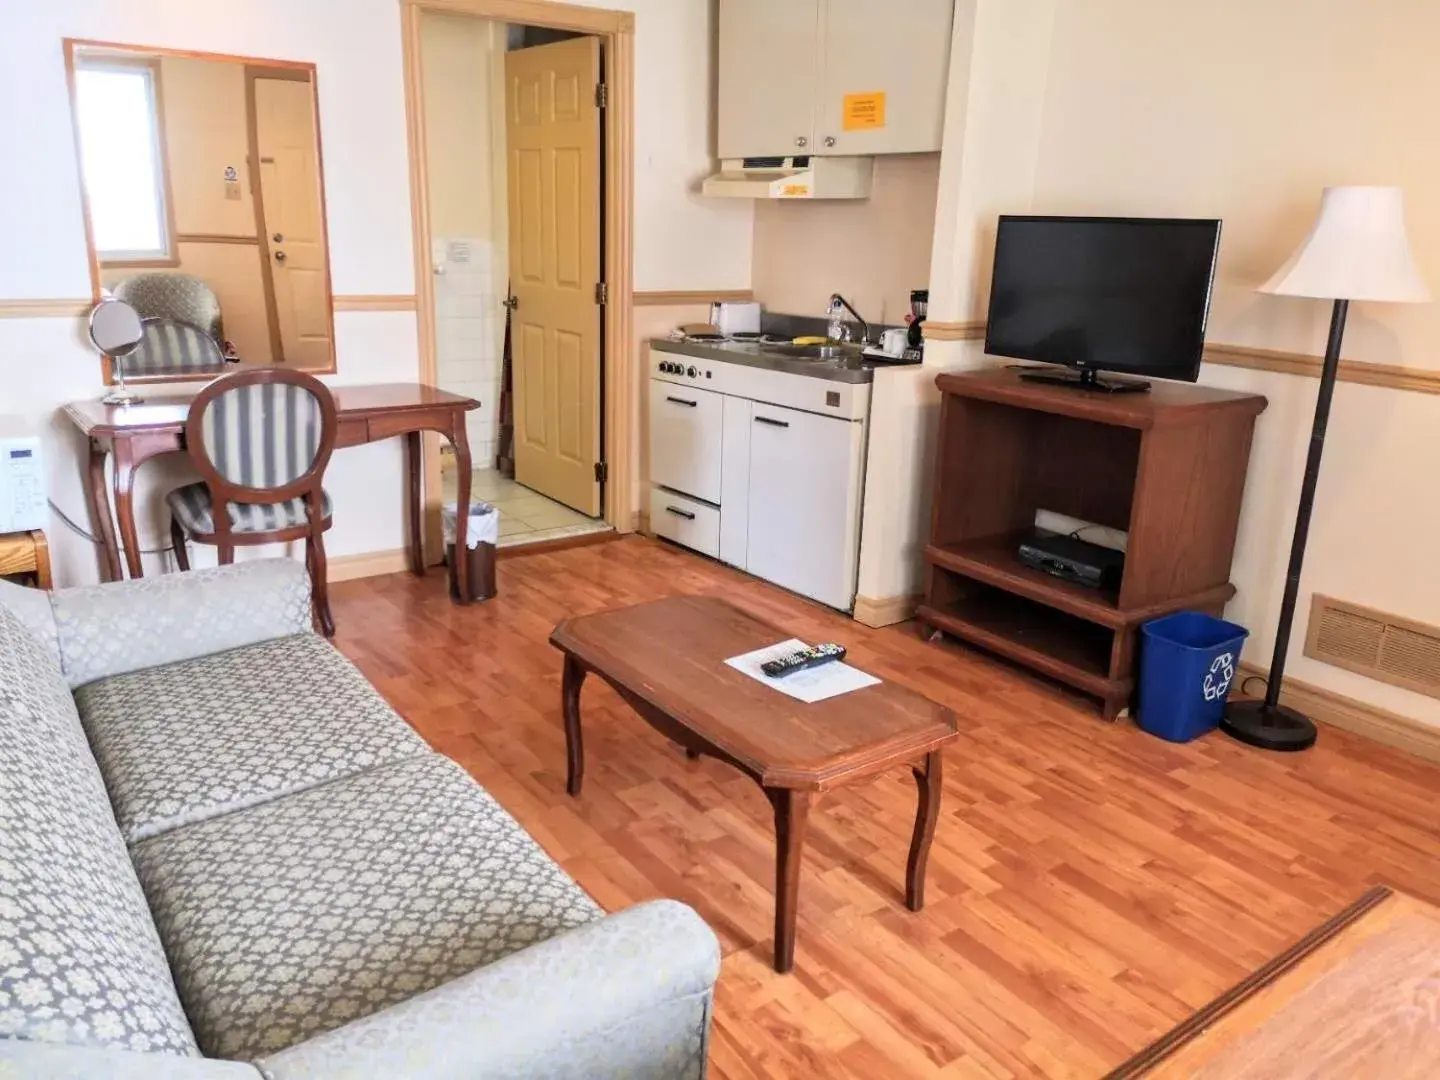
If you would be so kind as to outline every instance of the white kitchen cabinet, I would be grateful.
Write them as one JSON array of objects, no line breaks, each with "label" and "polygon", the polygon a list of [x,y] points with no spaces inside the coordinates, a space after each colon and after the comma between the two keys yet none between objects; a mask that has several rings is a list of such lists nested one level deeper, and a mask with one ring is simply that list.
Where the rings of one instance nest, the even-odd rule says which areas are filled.
[{"label": "white kitchen cabinet", "polygon": [[721,456],[724,396],[692,386],[652,384],[650,407],[651,444],[666,447],[666,452],[651,463],[651,479],[655,483],[717,505],[721,502]]},{"label": "white kitchen cabinet", "polygon": [[859,546],[846,541],[857,532],[860,511],[865,425],[757,402],[752,405],[747,519],[749,528],[745,569],[753,574],[837,608],[848,610],[854,604]]},{"label": "white kitchen cabinet", "polygon": [[717,153],[722,159],[803,154],[826,156],[932,152],[941,149],[954,0],[719,0],[717,103]]},{"label": "white kitchen cabinet", "polygon": [[717,141],[721,158],[799,155],[810,153],[816,120],[817,42],[821,0],[721,0],[718,22],[718,60]]}]

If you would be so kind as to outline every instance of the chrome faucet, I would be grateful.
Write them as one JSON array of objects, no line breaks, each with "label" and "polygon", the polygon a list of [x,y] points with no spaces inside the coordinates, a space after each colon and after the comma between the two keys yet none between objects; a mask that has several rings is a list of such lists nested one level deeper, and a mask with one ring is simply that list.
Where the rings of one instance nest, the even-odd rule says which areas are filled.
[{"label": "chrome faucet", "polygon": [[834,340],[843,341],[851,341],[850,327],[842,320],[841,311],[847,312],[860,326],[859,344],[863,346],[870,344],[868,323],[863,319],[852,305],[840,293],[833,293],[830,299],[827,311],[827,317],[829,321],[829,337]]}]

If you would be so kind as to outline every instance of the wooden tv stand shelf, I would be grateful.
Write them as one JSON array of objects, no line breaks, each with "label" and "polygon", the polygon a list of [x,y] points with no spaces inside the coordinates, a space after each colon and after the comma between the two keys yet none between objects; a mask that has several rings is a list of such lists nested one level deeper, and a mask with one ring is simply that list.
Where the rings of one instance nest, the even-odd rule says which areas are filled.
[{"label": "wooden tv stand shelf", "polygon": [[[1023,381],[1015,370],[1003,368],[941,375],[936,380],[942,395],[925,597],[916,615],[922,626],[947,633],[1100,698],[1106,718],[1117,716],[1131,698],[1139,624],[1172,611],[1190,609],[1219,614],[1235,591],[1229,575],[1255,420],[1268,404],[1263,396],[1158,381],[1148,393],[1109,394]],[[1046,510],[1128,532],[1126,566],[1118,589],[1092,589],[1027,567],[1018,560],[1019,541],[1033,528],[1037,510]]]}]

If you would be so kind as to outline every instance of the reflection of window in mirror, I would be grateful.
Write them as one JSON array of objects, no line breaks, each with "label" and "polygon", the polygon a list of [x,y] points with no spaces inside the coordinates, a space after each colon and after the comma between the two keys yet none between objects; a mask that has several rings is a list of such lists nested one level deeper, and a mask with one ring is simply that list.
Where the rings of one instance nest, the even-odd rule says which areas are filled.
[{"label": "reflection of window in mirror", "polygon": [[310,64],[67,41],[73,72],[73,111],[88,213],[96,296],[113,295],[133,305],[145,321],[146,337],[139,350],[126,359],[126,377],[141,381],[206,377],[233,369],[232,364],[285,366],[321,372],[334,370],[331,302],[314,66]]},{"label": "reflection of window in mirror", "polygon": [[169,197],[162,157],[160,131],[160,98],[156,67],[153,63],[98,59],[84,61],[76,70],[76,117],[95,248],[101,261],[173,262],[171,231],[168,226]]}]

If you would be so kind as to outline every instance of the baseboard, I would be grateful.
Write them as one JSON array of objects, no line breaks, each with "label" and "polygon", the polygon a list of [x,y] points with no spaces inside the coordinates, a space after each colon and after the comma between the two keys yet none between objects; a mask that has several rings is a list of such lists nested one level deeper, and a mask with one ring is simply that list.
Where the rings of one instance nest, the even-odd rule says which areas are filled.
[{"label": "baseboard", "polygon": [[912,618],[922,598],[918,593],[877,599],[861,596],[856,597],[853,612],[854,619],[862,624],[873,627],[882,627],[906,621]]},{"label": "baseboard", "polygon": [[327,560],[327,580],[332,583],[409,571],[409,559],[406,551],[402,549],[333,557]]},{"label": "baseboard", "polygon": [[[1440,762],[1440,728],[1368,704],[1292,678],[1285,678],[1281,692],[1281,702],[1319,721],[1428,760]],[[1241,661],[1237,683],[1242,687],[1251,676],[1266,677],[1266,668]]]}]

